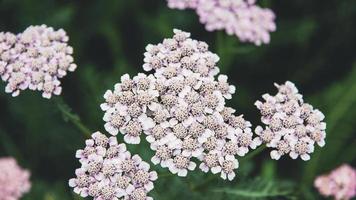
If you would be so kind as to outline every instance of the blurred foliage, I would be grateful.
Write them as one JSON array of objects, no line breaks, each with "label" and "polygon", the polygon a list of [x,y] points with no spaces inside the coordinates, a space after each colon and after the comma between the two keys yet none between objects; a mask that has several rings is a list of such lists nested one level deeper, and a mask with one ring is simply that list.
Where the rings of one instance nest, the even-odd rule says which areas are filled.
[{"label": "blurred foliage", "polygon": [[[226,182],[215,176],[198,172],[190,173],[187,178],[172,177],[166,169],[153,166],[161,175],[151,194],[155,199],[297,199],[321,199],[312,185],[314,179],[317,175],[329,171],[344,162],[355,164],[356,140],[355,136],[356,100],[356,1],[352,0],[313,0],[284,1],[280,0],[262,0],[258,3],[274,10],[277,16],[277,31],[272,34],[271,44],[258,47],[240,42],[234,36],[228,36],[223,32],[206,32],[193,11],[171,10],[167,8],[165,0],[105,0],[101,1],[87,0],[0,0],[0,31],[21,32],[29,25],[42,24],[65,29],[70,37],[70,43],[74,48],[76,62],[79,66],[76,72],[68,75],[63,81],[63,95],[50,100],[43,99],[38,92],[25,91],[16,99],[0,91],[0,156],[15,156],[21,165],[31,170],[33,186],[32,191],[23,198],[27,200],[55,200],[82,199],[72,193],[67,184],[68,179],[74,176],[74,169],[80,165],[74,157],[76,149],[83,147],[88,131],[103,130],[102,112],[99,106],[103,100],[102,96],[107,89],[111,89],[123,73],[135,74],[141,70],[144,49],[147,44],[160,42],[163,38],[171,36],[173,27],[192,32],[192,37],[207,42],[212,50],[219,54],[221,72],[229,75],[229,81],[237,86],[237,94],[227,103],[242,113],[255,125],[259,124],[259,115],[253,104],[264,93],[275,93],[273,82],[280,83],[290,79],[296,84],[307,101],[326,114],[327,130],[327,144],[323,149],[317,148],[309,162],[284,158],[277,162],[270,159],[268,151],[263,149],[257,154],[240,159],[240,166],[237,179],[231,182]],[[148,161],[152,155],[147,143],[128,147]],[[3,92],[5,84],[0,83]]]}]

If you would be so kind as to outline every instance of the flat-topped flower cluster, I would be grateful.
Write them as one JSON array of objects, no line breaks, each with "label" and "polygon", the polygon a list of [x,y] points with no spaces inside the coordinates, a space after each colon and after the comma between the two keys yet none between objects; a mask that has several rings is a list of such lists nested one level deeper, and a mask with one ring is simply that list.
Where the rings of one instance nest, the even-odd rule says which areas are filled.
[{"label": "flat-topped flower cluster", "polygon": [[74,188],[74,192],[81,195],[83,197],[91,196],[95,200],[116,200],[120,199],[139,200],[149,200],[153,198],[147,196],[148,192],[154,188],[153,181],[157,180],[157,173],[153,171],[149,171],[150,165],[142,160],[138,155],[131,156],[131,153],[126,148],[126,144],[118,144],[116,137],[107,137],[103,134],[99,132],[93,133],[91,139],[86,140],[86,148],[77,151],[76,156],[79,160],[82,166],[76,170],[76,178],[69,179],[69,185]]},{"label": "flat-topped flower cluster", "polygon": [[319,193],[325,197],[332,197],[336,200],[348,200],[353,199],[356,195],[356,169],[347,164],[343,164],[328,174],[322,175],[316,178],[314,182],[314,186],[318,189]]},{"label": "flat-topped flower cluster", "polygon": [[167,0],[169,8],[184,9],[195,9],[200,19],[200,22],[203,23],[208,31],[225,30],[227,34],[237,36],[242,42],[251,42],[257,45],[266,44],[270,42],[270,32],[276,31],[275,18],[274,13],[270,9],[262,8],[256,5],[256,0]]},{"label": "flat-topped flower cluster", "polygon": [[62,89],[60,85],[60,78],[62,78],[66,75],[68,71],[73,72],[76,68],[71,55],[73,52],[73,48],[67,45],[68,37],[63,29],[56,31],[52,28],[45,25],[39,26],[30,26],[22,33],[16,34],[0,32],[0,76],[7,84],[5,90],[8,93],[12,93],[12,96],[18,96],[21,90],[29,89],[42,91],[42,96],[45,98],[49,98],[53,95],[59,95]]},{"label": "flat-topped flower cluster", "polygon": [[30,179],[29,181],[30,176],[30,172],[27,170],[23,169],[19,166],[14,158],[7,157],[5,158],[0,158],[0,199],[3,200],[15,200],[19,199],[26,193],[30,190],[31,186]]},{"label": "flat-topped flower cluster", "polygon": [[219,59],[217,55],[209,51],[206,43],[191,39],[189,33],[175,29],[173,38],[164,39],[162,43],[155,45],[147,45],[143,67],[145,71],[154,70],[154,74],[146,75],[141,73],[131,78],[127,75],[121,76],[121,82],[115,85],[114,91],[108,90],[104,95],[106,102],[100,106],[105,113],[104,118],[106,130],[114,136],[120,132],[124,135],[125,142],[131,144],[139,144],[142,131],[146,135],[146,139],[151,145],[151,149],[155,151],[152,162],[168,168],[171,172],[180,176],[186,176],[188,171],[196,168],[196,160],[200,161],[200,169],[207,173],[210,169],[213,173],[221,173],[222,178],[232,180],[235,175],[234,171],[238,166],[238,162],[235,156],[244,156],[252,148],[256,147],[251,129],[251,123],[245,120],[242,115],[238,116],[234,114],[235,110],[225,106],[225,99],[231,99],[236,87],[228,84],[226,75],[220,75],[214,80],[220,70],[216,65]]},{"label": "flat-topped flower cluster", "polygon": [[284,155],[289,154],[291,158],[295,159],[299,156],[304,160],[309,160],[311,155],[308,155],[314,151],[314,144],[316,143],[322,148],[325,144],[325,135],[326,123],[323,122],[324,116],[318,109],[314,109],[312,105],[303,102],[302,95],[298,93],[298,90],[292,82],[288,81],[286,83],[281,85],[275,84],[278,89],[278,93],[274,96],[267,94],[262,95],[264,102],[256,101],[255,105],[260,111],[262,116],[261,119],[265,126],[264,130],[261,126],[256,127],[255,133],[260,136],[254,140],[259,144],[264,142],[269,147],[275,149],[271,151],[271,158],[277,160]]}]

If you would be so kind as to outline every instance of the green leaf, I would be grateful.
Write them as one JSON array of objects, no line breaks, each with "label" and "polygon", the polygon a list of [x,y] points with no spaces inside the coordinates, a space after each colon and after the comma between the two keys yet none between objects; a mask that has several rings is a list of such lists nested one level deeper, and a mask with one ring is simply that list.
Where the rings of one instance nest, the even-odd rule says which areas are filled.
[{"label": "green leaf", "polygon": [[224,193],[229,195],[233,195],[239,197],[238,199],[246,199],[250,200],[255,199],[261,200],[262,199],[276,198],[281,199],[293,199],[294,197],[293,192],[292,194],[293,189],[291,185],[285,182],[281,181],[276,181],[258,178],[254,179],[254,180],[242,183],[235,188],[226,188],[216,189],[212,191],[219,193]]},{"label": "green leaf", "polygon": [[[356,117],[356,113],[352,112],[356,107],[356,65],[347,78],[342,82],[337,82],[320,95],[315,96],[313,105],[323,105],[325,110],[321,109],[324,113],[326,117],[327,128],[326,131],[326,146],[323,148],[317,148],[311,159],[307,164],[304,171],[303,184],[302,186],[310,186],[314,178],[320,173],[326,170],[329,170],[346,161],[354,159],[354,156],[347,155],[347,156],[339,153],[350,143],[350,151],[354,153],[356,149],[355,146],[351,144],[354,131],[352,122]],[[342,160],[342,158],[346,159],[348,160]]]}]

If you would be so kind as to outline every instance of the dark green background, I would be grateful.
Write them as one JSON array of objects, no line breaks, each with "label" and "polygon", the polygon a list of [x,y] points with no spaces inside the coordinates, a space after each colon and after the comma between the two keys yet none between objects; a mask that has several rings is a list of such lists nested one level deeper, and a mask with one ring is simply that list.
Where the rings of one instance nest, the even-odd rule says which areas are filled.
[{"label": "dark green background", "polygon": [[[168,175],[168,170],[153,166],[161,175],[151,194],[157,200],[172,199],[321,199],[312,185],[312,181],[318,174],[325,173],[345,162],[350,163],[355,162],[356,142],[355,136],[356,124],[356,0],[263,0],[258,3],[273,9],[277,16],[277,31],[272,34],[271,44],[258,47],[251,44],[240,43],[238,39],[221,32],[207,32],[199,22],[196,14],[192,11],[171,10],[167,8],[165,0],[46,0],[0,0],[0,31],[22,32],[29,25],[47,24],[56,28],[64,28],[70,37],[69,43],[74,47],[75,52],[74,56],[79,69],[62,79],[63,91],[61,98],[43,99],[38,92],[27,91],[15,98],[4,92],[5,84],[1,82],[0,103],[0,156],[15,156],[21,165],[31,170],[33,186],[31,191],[23,199],[42,200],[56,200],[79,199],[67,185],[67,180],[74,176],[74,169],[80,165],[74,156],[76,150],[84,146],[84,134],[71,122],[79,119],[92,131],[104,131],[102,118],[103,114],[99,106],[103,101],[102,94],[120,80],[120,76],[125,73],[133,75],[142,71],[144,47],[150,43],[157,43],[172,35],[172,29],[177,28],[191,32],[193,38],[205,41],[210,45],[210,49],[218,54],[221,59],[219,65],[222,72],[228,74],[230,82],[237,86],[237,92],[228,103],[255,125],[260,124],[258,111],[253,104],[264,93],[276,93],[273,82],[281,83],[287,80],[293,81],[304,96],[305,100],[321,110],[326,115],[327,129],[327,139],[325,148],[317,148],[310,161],[292,160],[286,156],[278,162],[271,160],[267,150],[251,158],[241,159],[237,177],[233,182],[229,183],[197,171],[189,174],[186,179]],[[135,146],[130,146],[131,150],[148,160],[152,154],[145,142]],[[67,113],[70,109],[64,105],[65,101],[72,109],[72,115]]]}]

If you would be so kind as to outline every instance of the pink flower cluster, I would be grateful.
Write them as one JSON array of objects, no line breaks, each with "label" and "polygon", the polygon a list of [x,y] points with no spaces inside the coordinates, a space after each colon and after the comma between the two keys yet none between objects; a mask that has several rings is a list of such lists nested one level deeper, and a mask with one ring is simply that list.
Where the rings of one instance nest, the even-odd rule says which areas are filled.
[{"label": "pink flower cluster", "polygon": [[276,31],[275,18],[274,13],[269,9],[265,9],[257,6],[255,0],[168,0],[168,5],[170,8],[183,9],[195,9],[200,18],[200,22],[203,23],[208,31],[225,30],[230,35],[234,35],[244,42],[251,42],[257,45],[266,44],[270,42],[270,32]]},{"label": "pink flower cluster", "polygon": [[26,193],[30,190],[31,184],[29,180],[30,174],[28,171],[23,169],[19,167],[15,159],[13,158],[0,158],[0,199],[3,200],[18,200]]},{"label": "pink flower cluster", "polygon": [[277,160],[282,156],[288,154],[291,158],[295,159],[299,156],[304,160],[309,160],[311,155],[308,155],[314,151],[314,144],[316,143],[322,148],[325,144],[325,135],[326,123],[323,122],[324,116],[318,109],[313,109],[312,105],[303,102],[302,95],[298,93],[298,90],[292,82],[288,81],[282,85],[274,84],[278,89],[278,93],[273,96],[266,94],[262,96],[265,101],[266,102],[256,101],[255,105],[260,111],[262,116],[261,118],[262,122],[266,125],[264,130],[261,126],[257,127],[255,131],[258,136],[255,140],[258,144],[265,143],[267,147],[274,148],[271,152],[271,158]]},{"label": "pink flower cluster", "polygon": [[196,160],[200,161],[199,167],[203,172],[221,173],[221,178],[232,180],[235,176],[234,169],[238,168],[238,162],[235,156],[244,156],[252,148],[256,148],[256,144],[252,138],[251,123],[245,120],[242,115],[238,116],[234,114],[235,110],[225,106],[225,99],[231,99],[236,87],[228,84],[226,75],[217,75],[220,69],[215,65],[219,59],[217,55],[209,51],[207,43],[191,39],[189,33],[174,29],[174,37],[165,39],[162,43],[147,46],[143,66],[145,71],[153,70],[155,74],[147,75],[140,73],[132,78],[127,75],[121,76],[121,83],[116,84],[113,91],[109,90],[103,95],[106,101],[100,106],[105,113],[104,118],[106,130],[113,135],[123,133],[125,142],[132,144],[139,144],[141,133],[146,134],[146,140],[151,144],[151,148],[155,153],[151,160],[154,164],[159,164],[163,167],[167,167],[172,173],[181,176],[186,176],[189,170],[193,170],[197,167]]},{"label": "pink flower cluster", "polygon": [[42,91],[42,96],[45,98],[49,98],[53,95],[59,95],[62,90],[59,79],[64,77],[68,71],[73,72],[77,67],[73,62],[73,58],[71,55],[73,52],[73,48],[67,45],[68,37],[63,29],[56,31],[52,28],[45,25],[39,26],[29,26],[24,32],[17,35],[10,33],[0,33],[0,76],[7,84],[5,90],[7,93],[11,93],[14,97],[19,95],[21,90],[29,89]]},{"label": "pink flower cluster", "polygon": [[335,200],[347,200],[351,199],[356,196],[356,170],[350,166],[346,164],[344,164],[331,172],[330,174],[317,177],[317,178],[314,183],[315,187],[319,190],[320,194],[326,197],[333,196]]},{"label": "pink flower cluster", "polygon": [[151,200],[153,199],[146,194],[154,188],[153,181],[157,180],[157,173],[153,171],[149,171],[150,165],[142,160],[138,155],[131,156],[131,153],[126,148],[125,144],[118,144],[116,137],[107,137],[103,134],[99,132],[95,132],[90,139],[86,140],[86,148],[77,151],[76,156],[79,160],[82,166],[75,171],[77,177],[69,180],[69,186],[74,188],[74,192],[81,195],[83,197],[91,196],[95,200],[116,200],[120,199],[131,200]]}]

